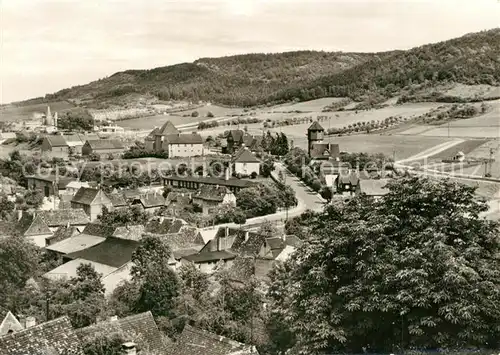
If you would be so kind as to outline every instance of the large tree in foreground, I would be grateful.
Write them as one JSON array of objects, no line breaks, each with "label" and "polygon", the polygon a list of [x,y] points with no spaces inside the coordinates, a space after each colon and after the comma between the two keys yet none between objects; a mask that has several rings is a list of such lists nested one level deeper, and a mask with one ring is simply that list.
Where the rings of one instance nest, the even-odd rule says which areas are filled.
[{"label": "large tree in foreground", "polygon": [[492,348],[498,346],[500,341],[500,276],[499,235],[498,223],[484,220],[478,216],[487,208],[485,203],[476,200],[473,188],[446,181],[437,182],[422,178],[409,178],[390,183],[390,193],[377,202],[362,195],[343,205],[329,206],[322,215],[310,216],[311,237],[282,268],[273,271],[270,293],[273,303],[270,307],[287,325],[296,338],[296,349],[305,354],[323,354],[336,352],[389,351],[414,348],[461,348],[472,346]]}]

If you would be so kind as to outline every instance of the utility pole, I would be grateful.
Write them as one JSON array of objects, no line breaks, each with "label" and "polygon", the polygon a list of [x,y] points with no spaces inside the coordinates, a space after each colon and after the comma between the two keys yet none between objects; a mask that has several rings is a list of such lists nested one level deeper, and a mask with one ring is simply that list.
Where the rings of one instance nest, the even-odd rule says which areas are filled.
[{"label": "utility pole", "polygon": [[50,297],[48,293],[47,292],[46,301],[46,321],[48,322],[50,319],[50,312],[49,308],[50,302]]}]

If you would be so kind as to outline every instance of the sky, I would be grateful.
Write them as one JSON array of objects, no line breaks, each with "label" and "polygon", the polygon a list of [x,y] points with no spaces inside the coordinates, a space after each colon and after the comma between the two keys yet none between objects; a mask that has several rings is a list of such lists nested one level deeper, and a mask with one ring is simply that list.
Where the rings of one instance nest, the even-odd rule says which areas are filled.
[{"label": "sky", "polygon": [[408,48],[449,39],[471,32],[500,27],[500,0],[320,0],[32,0],[0,0],[0,104],[45,95],[73,85],[84,84],[126,69],[144,69],[192,61],[202,57],[216,57],[236,54],[262,52],[277,52],[309,49],[313,50],[369,52]]}]

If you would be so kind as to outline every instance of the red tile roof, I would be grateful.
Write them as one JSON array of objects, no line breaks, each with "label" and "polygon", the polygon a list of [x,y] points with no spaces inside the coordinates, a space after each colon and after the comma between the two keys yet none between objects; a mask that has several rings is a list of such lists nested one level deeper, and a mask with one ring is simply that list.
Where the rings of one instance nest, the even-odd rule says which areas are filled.
[{"label": "red tile roof", "polygon": [[5,355],[83,355],[79,340],[71,325],[68,317],[62,317],[27,329],[0,337],[0,354]]},{"label": "red tile roof", "polygon": [[250,151],[248,147],[242,147],[235,155],[233,162],[246,163],[260,163],[260,160],[252,153]]},{"label": "red tile roof", "polygon": [[324,128],[320,125],[318,121],[314,121],[308,129],[308,131],[324,131]]},{"label": "red tile roof", "polygon": [[181,355],[249,355],[251,354],[258,355],[258,352],[253,347],[229,339],[225,337],[186,325],[183,331],[177,340],[176,345],[173,350],[172,354]]},{"label": "red tile roof", "polygon": [[136,343],[139,349],[147,349],[149,352],[157,354],[164,354],[167,349],[167,344],[171,342],[166,336],[161,333],[150,311],[133,315],[115,320],[109,320],[97,323],[87,327],[76,330],[77,335],[84,343],[86,339],[92,339],[102,334],[113,332],[119,333],[129,341]]},{"label": "red tile roof", "polygon": [[167,136],[176,134],[175,135],[179,133],[178,129],[173,125],[171,121],[167,121],[160,129],[155,132],[155,135]]},{"label": "red tile roof", "polygon": [[203,144],[203,139],[199,134],[195,133],[192,133],[188,134],[178,134],[168,135],[166,138],[167,143],[170,144]]}]

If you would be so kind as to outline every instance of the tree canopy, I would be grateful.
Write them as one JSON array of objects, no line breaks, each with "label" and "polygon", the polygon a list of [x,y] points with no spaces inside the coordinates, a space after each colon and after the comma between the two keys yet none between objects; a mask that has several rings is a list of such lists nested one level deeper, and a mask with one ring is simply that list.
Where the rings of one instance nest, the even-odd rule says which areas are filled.
[{"label": "tree canopy", "polygon": [[272,308],[296,338],[295,349],[305,354],[326,354],[336,352],[384,352],[415,348],[433,349],[437,348],[498,347],[500,339],[500,259],[499,226],[497,222],[488,221],[478,216],[488,208],[485,203],[477,200],[473,188],[448,181],[434,181],[424,178],[406,178],[389,183],[390,192],[378,201],[365,196],[359,196],[344,204],[331,205],[321,214],[309,214],[307,226],[309,238],[287,263],[273,272],[269,295],[272,300]]}]

